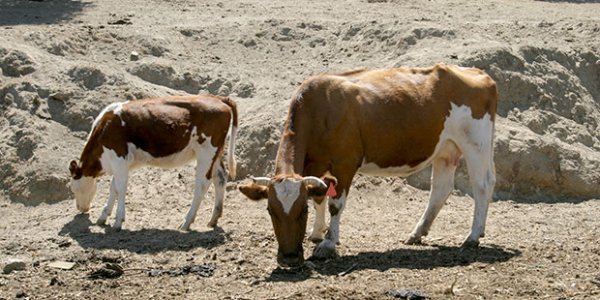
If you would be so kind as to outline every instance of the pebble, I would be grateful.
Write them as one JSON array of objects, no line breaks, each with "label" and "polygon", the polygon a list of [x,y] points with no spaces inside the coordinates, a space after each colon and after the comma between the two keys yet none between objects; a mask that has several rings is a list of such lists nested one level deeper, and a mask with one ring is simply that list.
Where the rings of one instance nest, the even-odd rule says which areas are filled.
[{"label": "pebble", "polygon": [[130,55],[130,59],[131,61],[135,61],[139,60],[140,57],[138,52],[134,51],[132,51]]},{"label": "pebble", "polygon": [[4,274],[8,274],[14,271],[18,271],[25,270],[26,268],[26,263],[22,259],[10,258],[6,261],[6,262],[3,268],[3,272]]}]

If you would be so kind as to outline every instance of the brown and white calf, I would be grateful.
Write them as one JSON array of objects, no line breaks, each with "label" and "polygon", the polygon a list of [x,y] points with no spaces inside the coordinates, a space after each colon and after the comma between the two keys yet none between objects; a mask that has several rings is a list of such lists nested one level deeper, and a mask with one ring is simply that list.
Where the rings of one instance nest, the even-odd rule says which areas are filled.
[{"label": "brown and white calf", "polygon": [[198,96],[177,96],[112,103],[103,110],[94,121],[79,161],[72,160],[69,167],[72,179],[71,188],[75,196],[77,208],[84,213],[90,209],[90,204],[96,192],[96,179],[103,174],[113,175],[110,185],[109,197],[97,223],[104,224],[113,209],[115,199],[118,199],[117,213],[113,228],[120,229],[125,217],[125,198],[129,174],[132,169],[148,165],[166,168],[174,168],[196,160],[195,189],[191,207],[180,227],[181,230],[188,230],[196,215],[198,208],[212,181],[214,185],[216,197],[212,217],[208,225],[214,227],[222,213],[227,173],[221,160],[227,135],[230,129],[228,156],[228,166],[231,177],[235,178],[236,164],[234,154],[238,120],[236,104],[230,98],[208,95]]},{"label": "brown and white calf", "polygon": [[[309,239],[320,242],[312,253],[316,257],[328,257],[336,255],[336,245],[339,241],[339,225],[353,177],[358,173],[387,176],[407,176],[432,165],[432,182],[429,203],[424,213],[405,243],[412,244],[420,242],[422,236],[427,235],[431,225],[453,188],[455,171],[462,155],[466,161],[476,203],[471,231],[463,245],[477,245],[479,238],[483,236],[488,208],[495,182],[495,172],[493,158],[493,142],[497,97],[496,83],[481,70],[442,64],[427,68],[400,68],[377,70],[359,70],[336,74],[317,75],[303,82],[293,95],[279,146],[274,177],[253,178],[253,182],[240,187],[240,191],[253,200],[267,198],[269,211],[278,243],[278,264],[285,266],[297,266],[303,262],[302,244],[306,227],[308,198],[313,198],[316,211],[315,223]],[[329,196],[330,221],[328,229],[325,222],[326,196]]]}]

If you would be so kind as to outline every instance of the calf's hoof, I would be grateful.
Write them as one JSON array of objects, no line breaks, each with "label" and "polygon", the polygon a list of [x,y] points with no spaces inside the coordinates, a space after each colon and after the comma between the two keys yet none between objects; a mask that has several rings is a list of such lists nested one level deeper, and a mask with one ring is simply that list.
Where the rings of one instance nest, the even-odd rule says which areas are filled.
[{"label": "calf's hoof", "polygon": [[477,248],[479,245],[479,241],[477,240],[465,240],[461,245],[462,248]]},{"label": "calf's hoof", "polygon": [[100,218],[96,221],[96,225],[103,226],[106,224],[106,218]]},{"label": "calf's hoof", "polygon": [[182,223],[182,224],[178,226],[178,230],[183,231],[189,231],[189,229],[190,225],[185,223]]},{"label": "calf's hoof", "polygon": [[218,220],[211,220],[211,221],[207,223],[207,226],[211,228],[215,228],[217,226]]},{"label": "calf's hoof", "polygon": [[421,237],[416,237],[418,236],[410,235],[404,242],[404,244],[409,245],[421,245],[422,243]]},{"label": "calf's hoof", "polygon": [[316,246],[313,251],[313,257],[319,259],[323,259],[334,258],[338,256],[336,249],[336,245],[333,241],[329,240],[324,240]]}]

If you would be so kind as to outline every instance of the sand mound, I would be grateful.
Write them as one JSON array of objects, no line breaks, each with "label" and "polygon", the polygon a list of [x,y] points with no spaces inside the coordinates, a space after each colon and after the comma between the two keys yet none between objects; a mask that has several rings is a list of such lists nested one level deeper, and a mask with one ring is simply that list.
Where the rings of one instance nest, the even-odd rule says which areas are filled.
[{"label": "sand mound", "polygon": [[[479,24],[476,18],[464,24],[442,22],[446,15],[433,18],[420,11],[413,19],[359,20],[341,23],[323,19],[291,20],[272,18],[197,26],[187,23],[173,27],[141,27],[146,30],[127,30],[141,21],[132,14],[111,14],[97,23],[65,26],[45,30],[23,27],[7,32],[8,42],[0,48],[0,131],[5,142],[0,145],[3,157],[0,184],[12,200],[34,204],[68,199],[71,195],[63,186],[68,181],[66,169],[68,161],[78,156],[93,119],[104,106],[112,102],[167,95],[209,93],[231,96],[238,100],[241,118],[238,145],[239,177],[271,174],[288,100],[294,88],[305,78],[315,73],[361,67],[422,66],[443,62],[479,67],[487,71],[498,83],[500,97],[496,138],[497,198],[546,200],[562,198],[591,198],[600,195],[597,163],[600,146],[600,75],[597,50],[590,39],[600,28],[592,22],[549,21],[541,20],[527,23]],[[428,189],[429,173],[424,172],[408,179],[409,184]],[[457,187],[465,193],[470,190],[464,165],[457,176]],[[391,4],[385,1],[368,3],[374,6]],[[465,14],[472,15],[474,7],[466,7]]]}]

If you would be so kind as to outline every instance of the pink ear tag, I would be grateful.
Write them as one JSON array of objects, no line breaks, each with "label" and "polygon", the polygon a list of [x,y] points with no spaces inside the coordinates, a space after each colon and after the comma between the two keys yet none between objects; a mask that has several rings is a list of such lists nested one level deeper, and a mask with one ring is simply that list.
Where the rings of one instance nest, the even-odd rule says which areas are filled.
[{"label": "pink ear tag", "polygon": [[338,194],[337,193],[333,184],[333,183],[332,184],[331,181],[328,189],[326,193],[326,196],[333,197],[334,197]]}]

